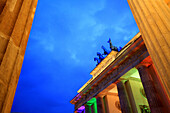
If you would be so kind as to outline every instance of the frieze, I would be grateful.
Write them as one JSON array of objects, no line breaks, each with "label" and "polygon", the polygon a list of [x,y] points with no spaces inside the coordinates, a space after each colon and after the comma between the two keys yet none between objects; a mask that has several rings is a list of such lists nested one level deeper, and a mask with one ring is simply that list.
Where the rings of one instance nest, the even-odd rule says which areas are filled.
[{"label": "frieze", "polygon": [[[120,77],[133,67],[138,64],[145,58],[149,55],[145,46],[146,45],[142,45],[142,47],[140,47],[140,49],[134,52],[132,51],[133,52],[131,56],[128,56],[128,57],[124,59],[125,60],[118,65],[118,68],[115,69],[110,73],[105,76],[103,75],[104,77],[99,79],[104,79],[99,82],[98,82],[96,86],[95,87],[92,83],[91,86],[93,86],[93,89],[90,89],[75,105],[75,109],[79,108],[81,106],[87,102],[89,100],[100,92],[105,88],[114,82]],[[110,70],[106,72],[108,72],[112,69],[113,69],[112,67],[116,65],[114,65],[108,69],[110,69]]]}]

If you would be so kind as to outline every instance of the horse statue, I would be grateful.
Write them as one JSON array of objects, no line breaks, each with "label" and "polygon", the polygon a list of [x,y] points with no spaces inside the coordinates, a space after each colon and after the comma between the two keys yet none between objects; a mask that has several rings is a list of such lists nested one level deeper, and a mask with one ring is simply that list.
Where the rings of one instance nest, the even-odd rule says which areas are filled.
[{"label": "horse statue", "polygon": [[119,52],[117,47],[112,45],[112,44],[110,37],[108,42],[110,45],[110,49],[115,51]]},{"label": "horse statue", "polygon": [[[94,59],[94,61],[97,61],[97,66],[105,57],[106,56],[112,51],[112,50],[115,51],[119,52],[119,50],[120,52],[122,48],[120,46],[119,48],[115,46],[113,46],[110,38],[109,39],[108,44],[109,42],[111,51],[107,50],[102,44],[101,48],[103,49],[104,53],[102,54],[99,52],[97,52],[98,59],[96,56]],[[105,56],[103,56],[104,54]]]},{"label": "horse statue", "polygon": [[97,61],[97,65],[96,66],[102,61],[98,58],[96,57],[95,56],[94,61]]},{"label": "horse statue", "polygon": [[104,58],[100,52],[97,52],[97,56],[100,58],[95,57],[94,60],[95,61],[97,61],[97,66],[105,57]]},{"label": "horse statue", "polygon": [[119,46],[118,51],[120,52],[122,48],[122,47]]},{"label": "horse statue", "polygon": [[97,55],[101,61],[105,58],[105,56],[104,58],[100,52],[97,52]]},{"label": "horse statue", "polygon": [[102,47],[100,47],[104,50],[104,54],[101,55],[107,55],[111,52],[108,50],[102,45]]}]

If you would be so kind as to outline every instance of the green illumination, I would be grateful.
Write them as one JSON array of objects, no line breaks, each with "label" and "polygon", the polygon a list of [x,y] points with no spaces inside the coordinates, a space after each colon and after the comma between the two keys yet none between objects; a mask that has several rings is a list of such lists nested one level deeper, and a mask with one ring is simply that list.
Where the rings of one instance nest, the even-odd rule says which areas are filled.
[{"label": "green illumination", "polygon": [[94,102],[93,108],[94,112],[95,113],[97,113],[97,102]]},{"label": "green illumination", "polygon": [[97,113],[97,103],[96,98],[93,98],[86,103],[88,106],[88,113],[91,113],[91,109],[92,111],[91,107],[92,105],[93,109],[93,113]]},{"label": "green illumination", "polygon": [[93,98],[86,103],[88,104],[92,104],[96,102],[96,98]]},{"label": "green illumination", "polygon": [[139,73],[137,69],[135,68],[133,68],[130,70],[121,77],[122,78],[126,79],[133,78],[139,78],[140,79]]},{"label": "green illumination", "polygon": [[[143,86],[141,80],[140,81],[135,79],[130,78],[132,79],[129,80],[125,83],[126,89],[128,93],[128,97],[129,97],[133,112],[137,113],[141,112],[139,113],[150,113],[148,109],[149,109],[149,106],[147,99],[145,95],[145,90],[144,92]],[[147,105],[148,107],[146,107]]]}]

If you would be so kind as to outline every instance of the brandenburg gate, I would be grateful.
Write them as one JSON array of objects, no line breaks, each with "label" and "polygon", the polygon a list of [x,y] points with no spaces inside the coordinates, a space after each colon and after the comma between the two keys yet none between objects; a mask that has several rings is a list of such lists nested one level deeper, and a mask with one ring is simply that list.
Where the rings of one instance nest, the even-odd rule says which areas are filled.
[{"label": "brandenburg gate", "polygon": [[128,0],[128,2],[139,29],[141,31],[133,37],[119,52],[112,51],[96,66],[90,74],[93,77],[78,90],[78,94],[70,101],[75,107],[75,113],[140,113],[170,113],[170,48],[170,0]]}]

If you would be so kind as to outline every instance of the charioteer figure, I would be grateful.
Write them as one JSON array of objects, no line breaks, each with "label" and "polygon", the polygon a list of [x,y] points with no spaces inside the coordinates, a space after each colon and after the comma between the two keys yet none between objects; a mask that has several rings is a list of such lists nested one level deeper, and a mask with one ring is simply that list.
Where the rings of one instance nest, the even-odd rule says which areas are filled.
[{"label": "charioteer figure", "polygon": [[117,47],[112,45],[112,44],[110,37],[108,42],[110,45],[110,49],[114,51],[117,51],[118,53],[118,48]]}]

